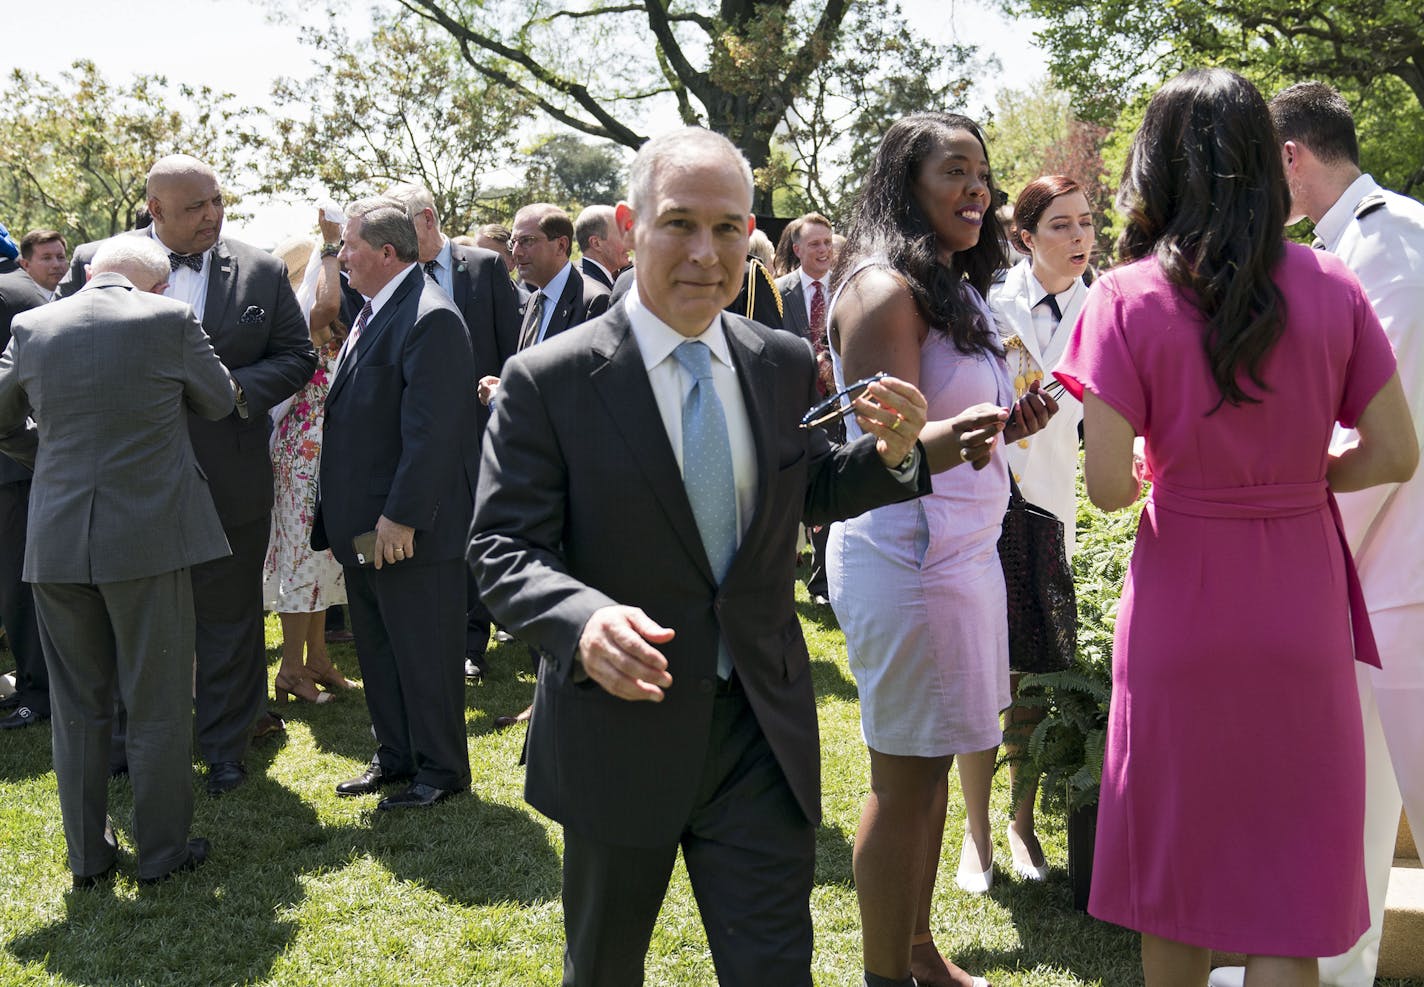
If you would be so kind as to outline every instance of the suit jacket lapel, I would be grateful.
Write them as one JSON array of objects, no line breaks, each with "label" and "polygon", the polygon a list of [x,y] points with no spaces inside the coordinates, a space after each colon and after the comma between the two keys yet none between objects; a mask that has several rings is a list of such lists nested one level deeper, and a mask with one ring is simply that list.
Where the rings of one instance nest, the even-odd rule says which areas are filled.
[{"label": "suit jacket lapel", "polygon": [[210,263],[204,307],[203,325],[210,337],[224,325],[226,317],[235,297],[238,274],[236,259],[231,256],[224,241],[220,239],[214,248]]},{"label": "suit jacket lapel", "polygon": [[803,285],[797,273],[797,280],[794,286],[784,297],[783,316],[789,327],[799,335],[805,337],[809,337],[809,324],[807,316]]},{"label": "suit jacket lapel", "polygon": [[762,536],[760,528],[767,523],[767,496],[776,467],[774,459],[776,420],[776,397],[778,393],[777,365],[767,357],[763,341],[742,323],[724,314],[722,318],[724,332],[737,374],[755,444],[757,471],[757,491],[754,513],[742,536],[732,564],[735,569],[743,546],[758,543]]},{"label": "suit jacket lapel", "polygon": [[[1039,299],[1029,297],[1030,287],[1037,292],[1037,286],[1034,281],[1027,262],[1020,262],[1010,273],[1010,277],[1016,277],[1018,281],[1010,286],[1017,289],[1010,294],[1006,307],[1013,312],[1012,327],[1018,335],[1026,351],[1038,369],[1044,369],[1033,313],[1033,306]],[[1010,368],[1012,374],[1017,368]]]},{"label": "suit jacket lapel", "polygon": [[582,295],[582,277],[576,269],[570,269],[569,276],[556,304],[554,313],[549,322],[544,338],[548,339],[570,327],[572,320],[572,313],[576,302]]},{"label": "suit jacket lapel", "polygon": [[451,281],[454,292],[454,299],[456,306],[462,314],[467,310],[471,288],[471,276],[468,269],[468,261],[459,245],[451,244],[451,260],[452,264]]},{"label": "suit jacket lapel", "polygon": [[624,309],[620,306],[598,322],[591,349],[606,362],[595,367],[590,381],[653,491],[672,528],[701,573],[711,582],[715,582],[667,433]]},{"label": "suit jacket lapel", "polygon": [[414,287],[422,282],[425,276],[423,271],[418,264],[407,275],[401,284],[363,330],[354,348],[343,356],[336,377],[329,390],[327,398],[329,403],[351,377],[357,364],[393,322],[397,311],[404,303]]}]

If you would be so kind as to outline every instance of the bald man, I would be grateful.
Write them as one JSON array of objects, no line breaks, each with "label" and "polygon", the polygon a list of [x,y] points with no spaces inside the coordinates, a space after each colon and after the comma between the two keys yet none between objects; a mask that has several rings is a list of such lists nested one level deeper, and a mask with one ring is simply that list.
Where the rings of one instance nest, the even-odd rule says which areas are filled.
[{"label": "bald man", "polygon": [[197,625],[197,735],[199,751],[208,766],[207,791],[214,796],[228,792],[246,780],[245,757],[256,725],[265,718],[266,666],[263,632],[262,570],[267,548],[273,499],[273,473],[268,449],[269,409],[298,391],[311,378],[317,363],[306,325],[281,261],[262,250],[221,236],[225,205],[217,174],[205,163],[184,154],[157,160],[148,176],[147,205],[154,221],[149,229],[131,235],[151,237],[165,249],[172,270],[165,295],[190,305],[237,385],[236,410],[214,422],[190,413],[187,425],[198,464],[208,479],[232,556],[193,567],[192,576]]}]

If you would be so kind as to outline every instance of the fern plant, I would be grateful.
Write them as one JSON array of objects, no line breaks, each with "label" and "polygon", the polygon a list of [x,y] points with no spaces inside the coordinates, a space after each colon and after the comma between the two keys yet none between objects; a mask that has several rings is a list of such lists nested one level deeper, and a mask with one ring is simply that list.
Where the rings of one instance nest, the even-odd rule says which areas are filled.
[{"label": "fern plant", "polygon": [[1044,710],[1044,718],[1032,728],[1020,757],[1028,770],[1019,772],[1013,797],[1015,805],[1025,793],[1024,786],[1038,774],[1043,807],[1066,813],[1096,803],[1102,774],[1111,689],[1113,633],[1122,586],[1131,556],[1141,506],[1107,515],[1093,506],[1083,491],[1080,468],[1076,550],[1072,561],[1079,616],[1077,651],[1073,666],[1063,671],[1023,676],[1016,705]]}]

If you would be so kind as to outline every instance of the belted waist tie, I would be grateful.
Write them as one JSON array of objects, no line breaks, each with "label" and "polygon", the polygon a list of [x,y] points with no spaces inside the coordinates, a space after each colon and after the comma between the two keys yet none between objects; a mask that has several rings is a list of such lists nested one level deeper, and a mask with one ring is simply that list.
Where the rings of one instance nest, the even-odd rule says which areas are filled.
[{"label": "belted waist tie", "polygon": [[1176,488],[1157,483],[1153,484],[1149,499],[1157,508],[1173,513],[1195,517],[1225,519],[1259,519],[1296,517],[1314,513],[1324,506],[1329,509],[1343,554],[1356,660],[1376,667],[1380,667],[1380,659],[1369,620],[1364,595],[1336,501],[1324,479],[1315,482],[1274,484],[1216,488]]}]

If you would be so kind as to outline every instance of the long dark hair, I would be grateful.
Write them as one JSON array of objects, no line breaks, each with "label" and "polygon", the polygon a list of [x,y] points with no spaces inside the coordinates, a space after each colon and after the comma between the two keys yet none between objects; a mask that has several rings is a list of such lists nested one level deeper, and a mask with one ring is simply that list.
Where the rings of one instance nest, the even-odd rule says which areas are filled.
[{"label": "long dark hair", "polygon": [[998,193],[991,176],[978,244],[952,256],[949,267],[939,262],[935,232],[914,194],[913,185],[927,157],[956,131],[972,133],[988,154],[983,134],[973,120],[958,114],[936,112],[911,115],[895,122],[885,133],[859,194],[845,244],[832,275],[832,286],[838,286],[863,258],[883,256],[906,282],[922,316],[932,328],[946,333],[962,353],[997,348],[997,334],[961,288],[965,281],[984,297],[996,272],[1005,266],[1001,225],[996,214]]},{"label": "long dark hair", "polygon": [[1261,390],[1267,389],[1260,376],[1262,364],[1284,330],[1285,300],[1270,275],[1285,253],[1282,230],[1290,206],[1278,141],[1266,103],[1251,82],[1226,69],[1190,69],[1167,83],[1152,99],[1129,152],[1117,201],[1128,220],[1117,247],[1126,262],[1155,255],[1169,281],[1187,294],[1208,322],[1202,343],[1222,401],[1234,405],[1259,402],[1242,388],[1242,372]]}]

